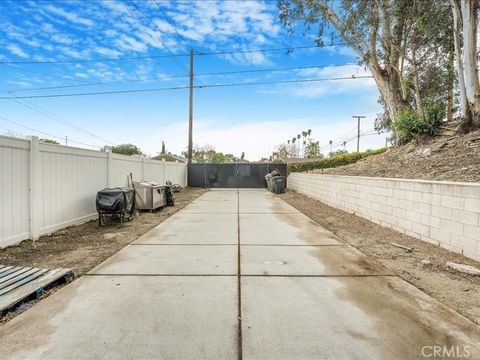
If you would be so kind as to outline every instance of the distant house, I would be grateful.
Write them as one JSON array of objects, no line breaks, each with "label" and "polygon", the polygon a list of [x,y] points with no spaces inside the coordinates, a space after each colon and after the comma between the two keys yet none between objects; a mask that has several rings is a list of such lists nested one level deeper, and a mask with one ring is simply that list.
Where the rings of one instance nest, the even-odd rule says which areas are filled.
[{"label": "distant house", "polygon": [[175,162],[177,161],[182,163],[186,163],[187,161],[187,159],[181,156],[170,154],[160,154],[154,157],[153,158],[153,159],[158,160],[162,160],[170,162]]}]

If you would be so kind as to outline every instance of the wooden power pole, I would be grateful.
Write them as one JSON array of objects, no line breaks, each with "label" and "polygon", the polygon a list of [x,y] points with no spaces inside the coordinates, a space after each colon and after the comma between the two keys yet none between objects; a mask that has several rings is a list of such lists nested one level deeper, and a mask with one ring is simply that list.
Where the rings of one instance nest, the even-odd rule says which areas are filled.
[{"label": "wooden power pole", "polygon": [[359,152],[359,148],[360,132],[360,122],[361,118],[365,118],[365,116],[352,116],[353,118],[357,118],[357,153]]},{"label": "wooden power pole", "polygon": [[193,83],[193,49],[190,49],[190,63],[189,86],[189,124],[188,147],[188,153],[187,151],[188,164],[192,163],[193,140]]}]

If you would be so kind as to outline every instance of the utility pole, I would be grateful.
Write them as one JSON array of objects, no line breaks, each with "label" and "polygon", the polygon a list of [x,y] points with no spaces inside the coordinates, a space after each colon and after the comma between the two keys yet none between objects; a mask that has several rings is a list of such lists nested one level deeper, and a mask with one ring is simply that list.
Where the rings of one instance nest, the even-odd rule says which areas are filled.
[{"label": "utility pole", "polygon": [[68,136],[65,136],[65,146],[68,146]]},{"label": "utility pole", "polygon": [[187,156],[188,160],[188,164],[191,164],[192,162],[193,134],[192,136],[193,130],[193,55],[194,57],[193,49],[190,49],[190,63],[189,86],[189,126],[188,147],[188,151]]},{"label": "utility pole", "polygon": [[359,148],[360,132],[360,122],[361,118],[365,118],[365,116],[360,116],[356,115],[351,117],[356,118],[357,118],[357,153],[359,152]]}]

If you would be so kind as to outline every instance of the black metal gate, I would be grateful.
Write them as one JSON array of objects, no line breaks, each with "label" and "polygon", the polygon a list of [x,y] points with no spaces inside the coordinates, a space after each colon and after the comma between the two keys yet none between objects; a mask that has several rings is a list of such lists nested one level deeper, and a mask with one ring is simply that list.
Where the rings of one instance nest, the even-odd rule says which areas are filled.
[{"label": "black metal gate", "polygon": [[276,169],[280,172],[281,175],[286,176],[287,172],[287,168],[286,164],[261,163],[242,163],[220,164],[197,164],[188,164],[188,187],[215,188],[266,188],[266,182],[264,178],[266,174]]}]

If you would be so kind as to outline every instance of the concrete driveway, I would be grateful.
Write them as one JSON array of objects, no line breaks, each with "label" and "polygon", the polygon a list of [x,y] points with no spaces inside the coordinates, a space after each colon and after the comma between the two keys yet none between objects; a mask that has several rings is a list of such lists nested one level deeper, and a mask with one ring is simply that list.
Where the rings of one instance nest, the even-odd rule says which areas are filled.
[{"label": "concrete driveway", "polygon": [[480,328],[404,281],[392,275],[385,269],[356,250],[344,244],[333,235],[281,200],[264,190],[212,190],[79,279],[28,310],[0,328],[0,358],[87,359],[107,358],[220,359],[393,359],[441,358],[432,355],[446,354],[480,359]]}]

